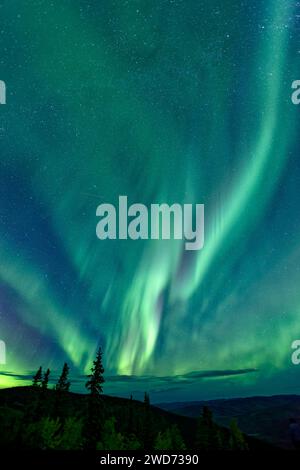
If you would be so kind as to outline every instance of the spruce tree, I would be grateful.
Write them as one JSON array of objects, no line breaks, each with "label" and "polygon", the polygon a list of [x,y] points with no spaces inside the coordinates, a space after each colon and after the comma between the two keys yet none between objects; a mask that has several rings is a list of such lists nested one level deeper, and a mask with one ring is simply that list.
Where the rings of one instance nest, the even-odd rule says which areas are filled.
[{"label": "spruce tree", "polygon": [[218,446],[217,437],[217,428],[213,421],[213,416],[211,410],[207,406],[203,406],[202,414],[198,420],[197,427],[195,444],[195,448],[199,450],[216,450]]},{"label": "spruce tree", "polygon": [[248,450],[249,448],[245,438],[242,432],[239,428],[236,419],[232,419],[230,423],[230,446],[231,450]]},{"label": "spruce tree", "polygon": [[153,448],[153,446],[155,435],[154,423],[153,416],[150,405],[150,398],[149,394],[145,391],[144,398],[144,408],[142,428],[142,441],[143,447],[145,450],[149,450]]},{"label": "spruce tree", "polygon": [[24,439],[23,435],[28,428],[30,424],[37,421],[40,417],[40,408],[39,403],[40,405],[41,386],[43,377],[42,370],[42,366],[40,366],[37,371],[32,380],[32,392],[29,400],[25,407],[23,416],[21,424],[19,431],[18,439],[21,443]]},{"label": "spruce tree", "polygon": [[103,384],[105,381],[103,376],[104,370],[102,359],[102,349],[99,347],[96,358],[93,362],[93,367],[91,368],[91,372],[86,383],[86,387],[90,392],[87,404],[88,405],[87,412],[87,417],[84,430],[85,438],[85,446],[89,449],[95,449],[98,441],[100,441],[103,427],[103,404],[101,400],[101,395],[103,391]]},{"label": "spruce tree", "polygon": [[157,436],[154,442],[154,450],[173,450],[177,451],[186,449],[185,445],[177,425],[173,425],[172,427],[167,429],[163,431],[159,431]]},{"label": "spruce tree", "polygon": [[70,382],[68,379],[69,371],[69,367],[67,363],[64,364],[61,374],[55,387],[55,391],[56,391],[55,395],[54,408],[54,415],[55,417],[59,416],[63,424],[67,414],[67,399],[66,395],[69,390],[70,386]]},{"label": "spruce tree", "polygon": [[132,432],[133,434],[133,397],[131,393],[128,403],[128,411],[127,428],[127,435],[130,435]]},{"label": "spruce tree", "polygon": [[144,403],[146,406],[147,407],[151,406],[150,405],[150,398],[149,393],[145,392],[144,395]]},{"label": "spruce tree", "polygon": [[92,374],[88,375],[88,380],[86,383],[86,387],[90,392],[91,396],[95,397],[99,397],[102,392],[103,392],[103,388],[102,386],[105,381],[103,376],[104,372],[104,370],[102,362],[102,355],[103,355],[101,347],[100,346],[97,353],[96,358],[93,362],[93,366],[91,370]]},{"label": "spruce tree", "polygon": [[35,391],[27,408],[24,417],[24,426],[28,420],[35,421],[42,415],[49,411],[49,404],[45,392],[48,386],[50,372],[49,368],[43,375],[42,371],[42,367],[41,365],[33,378],[33,387]]},{"label": "spruce tree", "polygon": [[42,383],[42,366],[40,366],[38,370],[34,376],[33,379],[32,385],[35,387],[40,387]]},{"label": "spruce tree", "polygon": [[70,387],[70,381],[68,380],[69,368],[68,364],[66,362],[63,367],[63,369],[58,381],[55,387],[56,391],[63,392],[68,392]]},{"label": "spruce tree", "polygon": [[203,406],[202,415],[202,417],[203,423],[209,427],[212,427],[213,425],[213,414],[211,410],[207,406]]},{"label": "spruce tree", "polygon": [[44,376],[42,380],[42,389],[46,390],[48,387],[49,377],[50,373],[50,369],[48,368],[44,375]]}]

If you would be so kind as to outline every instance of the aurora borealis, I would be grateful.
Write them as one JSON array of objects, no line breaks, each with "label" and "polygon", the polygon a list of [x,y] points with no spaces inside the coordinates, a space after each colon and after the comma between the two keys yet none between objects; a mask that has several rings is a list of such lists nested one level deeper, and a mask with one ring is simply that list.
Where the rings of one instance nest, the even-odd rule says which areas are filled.
[{"label": "aurora borealis", "polygon": [[[259,394],[300,393],[300,366],[291,365],[291,343],[300,337],[300,124],[300,107],[291,103],[291,83],[300,77],[300,2],[281,0],[224,1],[160,0],[105,1],[99,0],[35,0],[31,2],[6,0],[1,3],[1,48],[0,77],[7,85],[7,104],[0,107],[1,178],[0,309],[0,339],[6,342],[7,361],[0,375],[0,387],[19,384],[41,364],[55,372],[67,360],[80,390],[80,377],[88,371],[99,343],[103,345],[108,392],[122,394],[148,389],[155,400],[208,398]],[[181,240],[99,240],[96,236],[96,207],[102,203],[117,203],[119,195],[127,195],[129,203],[205,203],[205,245],[201,251],[186,252]]]}]

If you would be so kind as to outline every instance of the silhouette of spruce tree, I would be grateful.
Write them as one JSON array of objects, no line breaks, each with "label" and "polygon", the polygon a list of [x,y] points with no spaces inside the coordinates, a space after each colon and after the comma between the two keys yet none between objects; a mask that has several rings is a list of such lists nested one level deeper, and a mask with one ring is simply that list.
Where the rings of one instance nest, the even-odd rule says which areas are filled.
[{"label": "silhouette of spruce tree", "polygon": [[20,421],[20,424],[17,436],[17,442],[18,446],[22,447],[23,441],[23,436],[26,430],[32,423],[37,421],[40,417],[38,413],[39,412],[38,408],[39,404],[41,387],[43,375],[42,374],[42,366],[40,366],[35,374],[32,379],[32,389],[30,393],[30,400],[28,400],[24,409],[24,413]]},{"label": "silhouette of spruce tree", "polygon": [[40,366],[33,378],[32,385],[32,391],[30,400],[25,408],[22,425],[22,431],[28,427],[28,423],[34,423],[38,421],[41,417],[43,415],[44,411],[48,411],[49,407],[48,404],[44,404],[45,400],[44,392],[47,388],[49,377],[50,372],[49,368],[43,376],[42,370],[42,366]]},{"label": "silhouette of spruce tree", "polygon": [[103,403],[101,399],[101,394],[103,393],[104,373],[104,369],[102,359],[103,354],[101,347],[98,350],[95,360],[93,362],[93,367],[91,368],[91,372],[86,383],[86,387],[90,392],[87,405],[87,415],[84,432],[85,436],[85,446],[89,449],[95,449],[101,438],[101,434],[103,427]]},{"label": "silhouette of spruce tree", "polygon": [[70,387],[70,381],[68,380],[69,372],[69,367],[67,363],[64,363],[63,369],[55,387],[55,391],[54,414],[55,417],[59,416],[63,423],[67,414],[66,405],[66,395],[69,391]]},{"label": "silhouette of spruce tree", "polygon": [[249,450],[248,444],[247,443],[245,437],[242,432],[239,428],[236,419],[232,419],[230,423],[230,449],[233,450]]},{"label": "silhouette of spruce tree", "polygon": [[213,414],[209,407],[205,406],[203,406],[202,417],[203,422],[209,427],[212,427],[213,425]]},{"label": "silhouette of spruce tree", "polygon": [[86,387],[90,392],[91,396],[95,397],[99,397],[102,392],[103,394],[103,388],[102,386],[105,381],[103,375],[104,374],[104,370],[102,362],[102,358],[103,354],[100,346],[97,353],[96,358],[93,362],[93,368],[92,366],[91,370],[92,374],[88,375],[88,380],[86,383]]},{"label": "silhouette of spruce tree", "polygon": [[56,391],[63,392],[68,392],[70,387],[70,382],[68,379],[69,371],[69,367],[67,363],[64,363],[63,369],[58,381],[55,387]]},{"label": "silhouette of spruce tree", "polygon": [[149,393],[145,392],[144,395],[144,403],[146,407],[149,407],[150,405],[150,398]]},{"label": "silhouette of spruce tree", "polygon": [[45,390],[48,388],[48,385],[50,373],[50,369],[48,368],[43,377],[41,387],[42,385],[42,389]]},{"label": "silhouette of spruce tree", "polygon": [[145,392],[144,397],[144,417],[142,425],[142,444],[144,449],[147,450],[152,450],[155,436],[154,424],[150,403],[150,398],[149,393]]},{"label": "silhouette of spruce tree", "polygon": [[129,435],[134,432],[133,431],[134,424],[133,419],[133,397],[131,393],[128,403],[128,412],[127,427],[126,432],[127,430],[127,435]]},{"label": "silhouette of spruce tree", "polygon": [[186,449],[186,447],[180,432],[176,424],[171,427],[163,431],[159,431],[154,443],[154,450],[175,450],[177,451]]},{"label": "silhouette of spruce tree", "polygon": [[219,440],[217,434],[217,429],[213,421],[213,415],[210,409],[207,406],[203,406],[202,414],[198,421],[197,426],[195,447],[199,450],[217,450],[219,444]]},{"label": "silhouette of spruce tree", "polygon": [[40,366],[33,378],[32,385],[35,387],[40,387],[42,384],[42,366]]},{"label": "silhouette of spruce tree", "polygon": [[51,413],[52,408],[53,410],[53,401],[50,396],[47,392],[49,380],[50,373],[50,369],[48,368],[44,374],[42,379],[41,386],[38,390],[37,397],[36,414],[39,416],[49,416]]}]

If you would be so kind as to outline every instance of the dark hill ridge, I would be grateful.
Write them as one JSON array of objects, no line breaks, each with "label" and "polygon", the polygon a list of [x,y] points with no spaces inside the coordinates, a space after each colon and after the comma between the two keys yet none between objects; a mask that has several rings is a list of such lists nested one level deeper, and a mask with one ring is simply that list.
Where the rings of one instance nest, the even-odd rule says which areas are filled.
[{"label": "dark hill ridge", "polygon": [[227,426],[232,418],[237,418],[239,426],[243,432],[256,437],[260,439],[264,439],[281,447],[290,447],[290,443],[288,433],[289,419],[292,417],[298,419],[300,418],[300,395],[276,395],[274,396],[260,396],[243,398],[223,399],[205,401],[187,402],[164,403],[157,405],[161,408],[177,414],[188,417],[194,417],[198,415],[203,406],[207,406],[212,410],[216,422],[222,426]]},{"label": "dark hill ridge", "polygon": [[[153,420],[157,429],[166,429],[176,424],[186,444],[187,448],[193,448],[194,441],[197,427],[197,419],[202,411],[202,407],[197,402],[198,411],[197,416],[184,416],[179,409],[179,414],[151,405],[151,412]],[[129,420],[130,409],[133,411],[136,421],[143,422],[144,410],[144,403],[136,400],[132,400],[106,395],[102,395],[103,403],[106,416],[115,416],[118,424],[118,429],[122,432],[125,430]],[[30,404],[38,391],[28,386],[26,387],[17,387],[6,389],[0,389],[0,434],[1,432],[1,419],[7,412],[11,412],[16,417],[21,416],[24,411]],[[77,417],[83,417],[85,413],[88,395],[69,392],[65,395],[65,411],[68,416]],[[265,442],[251,437],[245,436],[249,446],[250,450],[275,450],[277,448]],[[45,398],[50,409],[54,401],[56,391],[50,389],[43,391]],[[229,436],[229,431],[225,428],[219,426],[220,432]]]},{"label": "dark hill ridge", "polygon": [[[0,407],[6,406],[15,410],[21,411],[29,404],[32,399],[32,395],[35,391],[31,387],[25,386],[17,387],[4,389],[0,389]],[[174,414],[151,405],[152,411],[159,422],[167,421],[169,425],[176,424],[180,430],[186,442],[190,442],[194,437],[196,430],[196,419]],[[113,414],[115,416],[120,417],[124,423],[128,418],[128,409],[131,404],[134,408],[136,413],[142,415],[144,405],[141,401],[112,396],[103,394],[102,397],[107,415]],[[88,395],[70,392],[66,394],[66,414],[78,416],[82,414],[86,404]],[[51,401],[55,392],[49,388],[46,392],[51,407]]]}]

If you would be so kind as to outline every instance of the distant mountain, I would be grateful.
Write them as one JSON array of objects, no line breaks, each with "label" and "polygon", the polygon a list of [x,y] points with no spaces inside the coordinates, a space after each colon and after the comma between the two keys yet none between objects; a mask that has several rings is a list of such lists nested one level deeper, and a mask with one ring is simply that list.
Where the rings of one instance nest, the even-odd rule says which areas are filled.
[{"label": "distant mountain", "polygon": [[236,418],[240,429],[246,434],[257,438],[266,440],[275,445],[286,448],[291,448],[288,434],[289,420],[292,417],[300,420],[300,395],[280,395],[278,396],[261,396],[245,398],[222,399],[206,401],[186,402],[163,403],[156,405],[163,409],[187,417],[195,417],[199,416],[204,405],[209,407],[212,411],[216,422],[222,426],[228,426],[232,418]]}]

